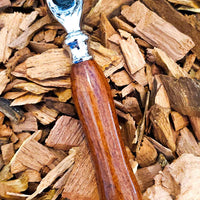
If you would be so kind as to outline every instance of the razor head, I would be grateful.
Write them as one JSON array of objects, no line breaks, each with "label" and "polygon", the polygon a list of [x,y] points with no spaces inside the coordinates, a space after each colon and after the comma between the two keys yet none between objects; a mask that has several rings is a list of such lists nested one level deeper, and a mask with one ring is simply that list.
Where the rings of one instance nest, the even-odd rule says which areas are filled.
[{"label": "razor head", "polygon": [[59,0],[53,0],[54,4],[55,4],[59,7],[61,8],[59,9],[67,10],[75,6],[75,2],[77,1],[73,0],[65,0],[67,1]]},{"label": "razor head", "polygon": [[69,33],[67,34],[80,30],[80,20],[82,12],[82,6],[83,0],[46,0],[49,9],[58,22],[60,22],[66,30]]}]

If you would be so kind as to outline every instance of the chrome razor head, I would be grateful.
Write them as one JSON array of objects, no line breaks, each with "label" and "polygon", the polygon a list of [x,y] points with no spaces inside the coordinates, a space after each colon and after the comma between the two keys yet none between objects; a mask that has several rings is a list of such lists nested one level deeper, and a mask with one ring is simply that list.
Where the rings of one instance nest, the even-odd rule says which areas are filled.
[{"label": "chrome razor head", "polygon": [[66,30],[68,34],[74,32],[79,31],[80,29],[80,20],[82,12],[82,8],[83,0],[46,0],[47,2],[47,4],[54,17],[55,17],[57,21],[61,23]]}]

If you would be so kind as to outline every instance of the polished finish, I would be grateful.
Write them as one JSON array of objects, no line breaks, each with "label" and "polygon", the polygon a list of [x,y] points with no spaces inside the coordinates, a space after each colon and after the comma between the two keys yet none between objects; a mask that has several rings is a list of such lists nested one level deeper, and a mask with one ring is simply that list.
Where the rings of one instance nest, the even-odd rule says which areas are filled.
[{"label": "polished finish", "polygon": [[130,166],[124,146],[120,135],[120,131],[116,113],[109,85],[100,68],[93,60],[89,60],[73,65],[71,74],[73,99],[79,116],[83,126],[92,156],[96,172],[101,200],[140,200],[142,199],[138,184]]}]

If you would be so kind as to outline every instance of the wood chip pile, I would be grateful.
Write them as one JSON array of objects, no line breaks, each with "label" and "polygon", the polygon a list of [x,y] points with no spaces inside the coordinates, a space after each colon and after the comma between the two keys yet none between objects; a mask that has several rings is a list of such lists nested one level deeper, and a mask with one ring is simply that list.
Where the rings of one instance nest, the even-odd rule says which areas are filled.
[{"label": "wood chip pile", "polygon": [[[110,84],[119,120],[121,131],[131,165],[140,186],[144,200],[183,200],[200,199],[200,108],[200,16],[199,12],[200,4],[198,0],[181,1],[177,0],[143,0],[139,1],[129,0],[85,0],[83,8],[82,29],[90,35],[89,47],[94,59],[101,67]],[[43,0],[0,0],[0,7],[0,199],[39,199],[99,200],[95,173],[83,131],[75,110],[72,97],[70,75],[72,61],[70,53],[63,42],[67,34],[61,25],[52,18]]]}]

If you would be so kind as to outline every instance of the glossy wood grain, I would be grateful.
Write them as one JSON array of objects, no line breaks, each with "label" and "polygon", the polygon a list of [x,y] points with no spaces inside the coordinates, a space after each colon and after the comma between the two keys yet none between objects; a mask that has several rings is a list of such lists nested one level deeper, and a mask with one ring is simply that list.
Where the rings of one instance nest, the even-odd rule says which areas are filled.
[{"label": "glossy wood grain", "polygon": [[98,184],[100,195],[102,200],[141,200],[142,198],[137,182],[130,166],[127,156],[120,134],[119,126],[109,85],[101,70],[93,60],[89,60],[73,65],[71,74],[72,82],[72,90],[74,102],[80,119],[83,126],[95,166]]}]

